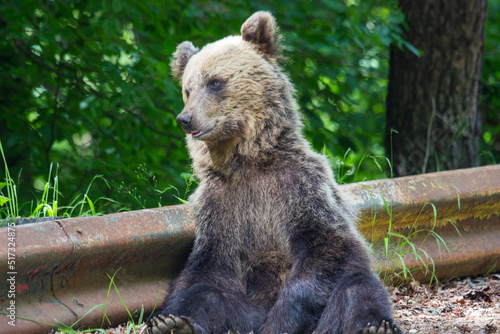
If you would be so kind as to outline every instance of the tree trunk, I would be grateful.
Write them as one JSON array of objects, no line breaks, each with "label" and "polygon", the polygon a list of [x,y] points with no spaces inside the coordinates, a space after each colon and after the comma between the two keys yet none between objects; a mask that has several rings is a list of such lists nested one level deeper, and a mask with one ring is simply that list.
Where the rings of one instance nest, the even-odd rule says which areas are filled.
[{"label": "tree trunk", "polygon": [[478,107],[487,4],[487,0],[400,0],[399,5],[407,17],[408,25],[406,40],[420,51],[422,55],[418,56],[407,49],[401,50],[392,45],[390,53],[390,70],[388,87],[385,142],[387,155],[391,157],[394,176],[400,176],[477,166],[478,160],[478,145],[480,130]]}]

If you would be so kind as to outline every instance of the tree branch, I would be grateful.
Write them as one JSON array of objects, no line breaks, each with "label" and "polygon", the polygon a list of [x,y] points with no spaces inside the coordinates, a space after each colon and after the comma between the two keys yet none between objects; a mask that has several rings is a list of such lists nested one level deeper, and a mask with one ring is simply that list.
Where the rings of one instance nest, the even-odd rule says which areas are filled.
[{"label": "tree branch", "polygon": [[8,110],[5,110],[5,111],[25,124],[28,128],[30,130],[34,133],[41,143],[44,150],[45,151],[46,150],[46,146],[41,135],[39,133],[30,123],[30,122],[15,113],[12,112]]},{"label": "tree branch", "polygon": [[22,53],[30,60],[37,65],[51,72],[55,72],[56,70],[49,65],[44,62],[38,57],[32,53],[30,49],[26,47],[22,41],[17,39],[11,39],[12,44]]},{"label": "tree branch", "polygon": [[[141,115],[128,108],[127,108],[122,105],[118,105],[118,107],[122,108],[125,112],[132,116],[136,118],[147,127],[153,131],[154,132],[163,136],[169,137],[173,137],[180,140],[184,138],[176,134],[164,132],[157,129],[152,125]],[[133,108],[136,109],[138,108]]]}]

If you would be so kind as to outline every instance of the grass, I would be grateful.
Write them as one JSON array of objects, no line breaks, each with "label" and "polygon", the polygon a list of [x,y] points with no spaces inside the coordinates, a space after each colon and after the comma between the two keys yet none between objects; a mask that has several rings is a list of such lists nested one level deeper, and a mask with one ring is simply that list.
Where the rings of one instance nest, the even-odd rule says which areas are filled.
[{"label": "grass", "polygon": [[[102,328],[105,324],[106,320],[110,326],[112,324],[107,316],[107,306],[111,290],[112,286],[122,303],[129,317],[127,325],[127,329],[129,326],[135,331],[139,325],[141,325],[144,321],[144,309],[142,307],[138,317],[135,316],[135,311],[131,312],[127,306],[115,282],[115,277],[118,272],[121,268],[120,268],[111,276],[107,275],[110,280],[110,284],[108,288],[105,304],[104,303],[103,318],[101,324]],[[151,316],[155,312],[160,298],[161,290],[160,286],[157,296],[155,304],[151,312]],[[134,318],[137,318],[137,322],[134,322]]]},{"label": "grass", "polygon": [[[6,212],[2,215],[0,215],[0,219],[5,218],[2,223],[2,226],[7,224],[8,219],[14,220],[18,215],[17,190],[16,186],[13,180],[10,175],[7,164],[5,156],[1,142],[0,143],[0,151],[4,163],[5,171],[5,182],[0,182],[0,208],[4,206],[6,208],[2,210]],[[3,188],[6,188],[7,196],[4,196],[2,192],[1,192]]]},{"label": "grass", "polygon": [[[425,275],[430,275],[430,284],[434,283],[438,284],[438,280],[435,274],[435,261],[423,248],[424,243],[430,238],[434,239],[437,244],[440,254],[444,251],[450,252],[444,240],[436,231],[437,223],[437,208],[432,202],[425,202],[405,235],[394,232],[395,226],[392,198],[389,202],[382,194],[378,193],[387,214],[387,220],[381,223],[387,224],[387,229],[382,245],[371,244],[369,249],[385,263],[379,264],[375,269],[385,284],[404,284],[415,280],[414,274],[419,272]],[[391,161],[388,157],[363,155],[356,160],[352,160],[350,165],[345,162],[354,154],[351,150],[347,150],[342,160],[333,162],[335,174],[339,184],[344,184],[349,178],[353,182],[359,181],[359,172],[362,164],[371,161],[377,167],[380,172],[389,171],[392,180],[393,174]],[[432,227],[428,228],[416,228],[422,214],[429,206],[433,213]],[[369,193],[373,201],[372,234],[372,241],[374,238],[375,224],[377,220],[377,214],[374,190],[368,186],[364,186]],[[411,260],[419,265],[412,268],[406,267],[405,260]],[[456,189],[458,210],[460,210],[460,198],[458,189],[452,185]],[[448,220],[455,228],[459,235],[461,235],[454,221]]]},{"label": "grass", "polygon": [[[9,218],[19,218],[20,216],[32,218],[45,217],[60,217],[67,218],[72,217],[95,216],[103,213],[96,211],[95,202],[103,200],[111,202],[117,202],[109,198],[102,197],[92,200],[88,195],[90,189],[96,180],[101,180],[104,184],[108,184],[102,176],[98,175],[94,177],[84,193],[76,197],[66,206],[60,206],[60,194],[58,190],[59,180],[57,173],[58,165],[54,166],[51,164],[47,180],[44,185],[40,196],[30,202],[19,205],[17,195],[17,188],[15,182],[10,176],[7,165],[5,164],[6,173],[5,182],[0,184],[0,199],[4,205],[0,205],[0,217]],[[6,194],[2,194],[2,185],[6,185],[7,190]]]},{"label": "grass", "polygon": [[324,147],[323,153],[326,154],[330,161],[337,183],[342,184],[359,182],[384,178],[386,177],[386,170],[383,168],[385,163],[388,167],[391,164],[388,158],[382,156],[365,154],[359,155],[354,152],[349,148],[341,159],[335,159],[331,153]]},{"label": "grass", "polygon": [[[102,200],[113,201],[112,199],[102,197],[94,200],[96,201],[91,200],[88,194],[92,186],[96,180],[100,180],[109,187],[106,181],[102,176],[98,175],[94,177],[89,185],[86,189],[85,193],[76,197],[66,206],[60,206],[59,179],[58,173],[59,169],[58,165],[51,164],[48,176],[40,196],[30,202],[19,205],[17,193],[17,187],[13,179],[10,174],[2,144],[0,141],[0,152],[3,160],[5,171],[5,181],[0,183],[0,218],[16,219],[21,215],[25,217],[35,218],[42,217],[63,217],[65,218],[79,216],[77,217],[101,214],[95,210],[95,202]],[[5,219],[2,224],[6,223]]]},{"label": "grass", "polygon": [[152,194],[153,199],[145,198],[140,192],[137,187],[130,187],[122,182],[118,189],[120,193],[124,194],[143,209],[154,206],[160,207],[163,206],[162,200],[165,193],[172,190],[174,193],[170,195],[177,199],[180,203],[185,204],[187,203],[187,199],[193,187],[197,183],[192,173],[181,173],[180,176],[186,183],[185,191],[182,194],[175,186],[170,185],[163,189],[158,189],[158,183],[155,175],[151,175],[147,168],[143,163],[134,171],[134,173],[139,181],[146,185],[147,194]]},{"label": "grass", "polygon": [[[427,253],[423,247],[428,238],[434,238],[437,244],[440,254],[444,250],[450,252],[444,240],[435,230],[437,223],[437,211],[434,204],[426,202],[421,209],[406,235],[393,232],[393,228],[392,203],[387,202],[385,198],[381,196],[386,210],[389,216],[387,233],[383,240],[383,245],[381,252],[381,257],[388,266],[384,271],[382,263],[377,270],[383,281],[387,284],[395,284],[407,283],[410,281],[415,281],[414,273],[421,272],[425,275],[430,275],[430,280],[429,284],[438,283],[438,280],[435,274],[435,263],[433,258]],[[416,228],[419,219],[422,213],[429,205],[433,211],[433,224],[431,228]],[[406,266],[405,261],[411,259],[419,265],[411,269]],[[373,221],[375,223],[375,215]]]},{"label": "grass", "polygon": [[[0,140],[0,151],[4,165],[5,173],[5,178],[0,184],[0,220],[3,227],[7,222],[7,218],[12,219],[23,217],[35,218],[42,217],[60,217],[64,218],[103,215],[102,206],[97,204],[104,202],[113,204],[115,209],[113,212],[131,211],[130,207],[126,204],[105,196],[91,198],[92,189],[98,182],[100,188],[109,190],[113,188],[102,174],[94,176],[84,192],[73,197],[67,205],[62,206],[61,203],[64,198],[59,191],[59,164],[50,164],[49,172],[39,195],[35,195],[33,200],[20,204],[18,198],[18,189],[14,180],[10,174],[3,148]],[[143,197],[137,187],[128,187],[123,183],[117,187],[119,193],[124,194],[133,202],[143,209],[154,206],[163,207],[163,196],[169,191],[174,193],[168,195],[185,204],[189,195],[197,182],[191,173],[182,173],[181,177],[185,180],[186,184],[184,192],[179,191],[175,186],[169,186],[164,189],[158,189],[156,175],[151,176],[145,165],[140,165],[134,172],[138,179],[146,187],[141,191],[147,191],[148,195]]]}]

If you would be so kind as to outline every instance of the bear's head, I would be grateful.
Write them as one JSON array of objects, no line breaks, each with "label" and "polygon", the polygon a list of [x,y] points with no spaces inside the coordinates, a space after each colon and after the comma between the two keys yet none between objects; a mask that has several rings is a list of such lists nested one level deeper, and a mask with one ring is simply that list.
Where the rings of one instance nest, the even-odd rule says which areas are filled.
[{"label": "bear's head", "polygon": [[269,12],[256,12],[241,26],[241,36],[230,36],[207,45],[200,50],[190,42],[181,43],[174,54],[171,66],[174,77],[181,82],[185,107],[177,117],[177,121],[188,135],[188,142],[194,138],[209,144],[215,144],[224,141],[237,141],[243,138],[253,138],[262,133],[265,128],[270,128],[271,119],[276,122],[276,117],[296,118],[286,114],[296,109],[293,97],[293,89],[287,76],[281,69],[278,63],[281,49],[274,17]]}]

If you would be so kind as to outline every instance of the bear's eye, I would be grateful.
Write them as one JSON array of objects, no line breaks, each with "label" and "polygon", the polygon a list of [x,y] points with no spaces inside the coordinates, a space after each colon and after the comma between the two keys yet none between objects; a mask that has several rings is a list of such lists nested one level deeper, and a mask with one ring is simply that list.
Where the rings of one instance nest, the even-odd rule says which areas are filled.
[{"label": "bear's eye", "polygon": [[189,97],[190,94],[188,90],[183,91],[185,92],[186,98],[190,98]]},{"label": "bear's eye", "polygon": [[221,86],[221,81],[218,79],[212,79],[209,83],[209,87],[212,89],[216,90],[220,88]]}]

